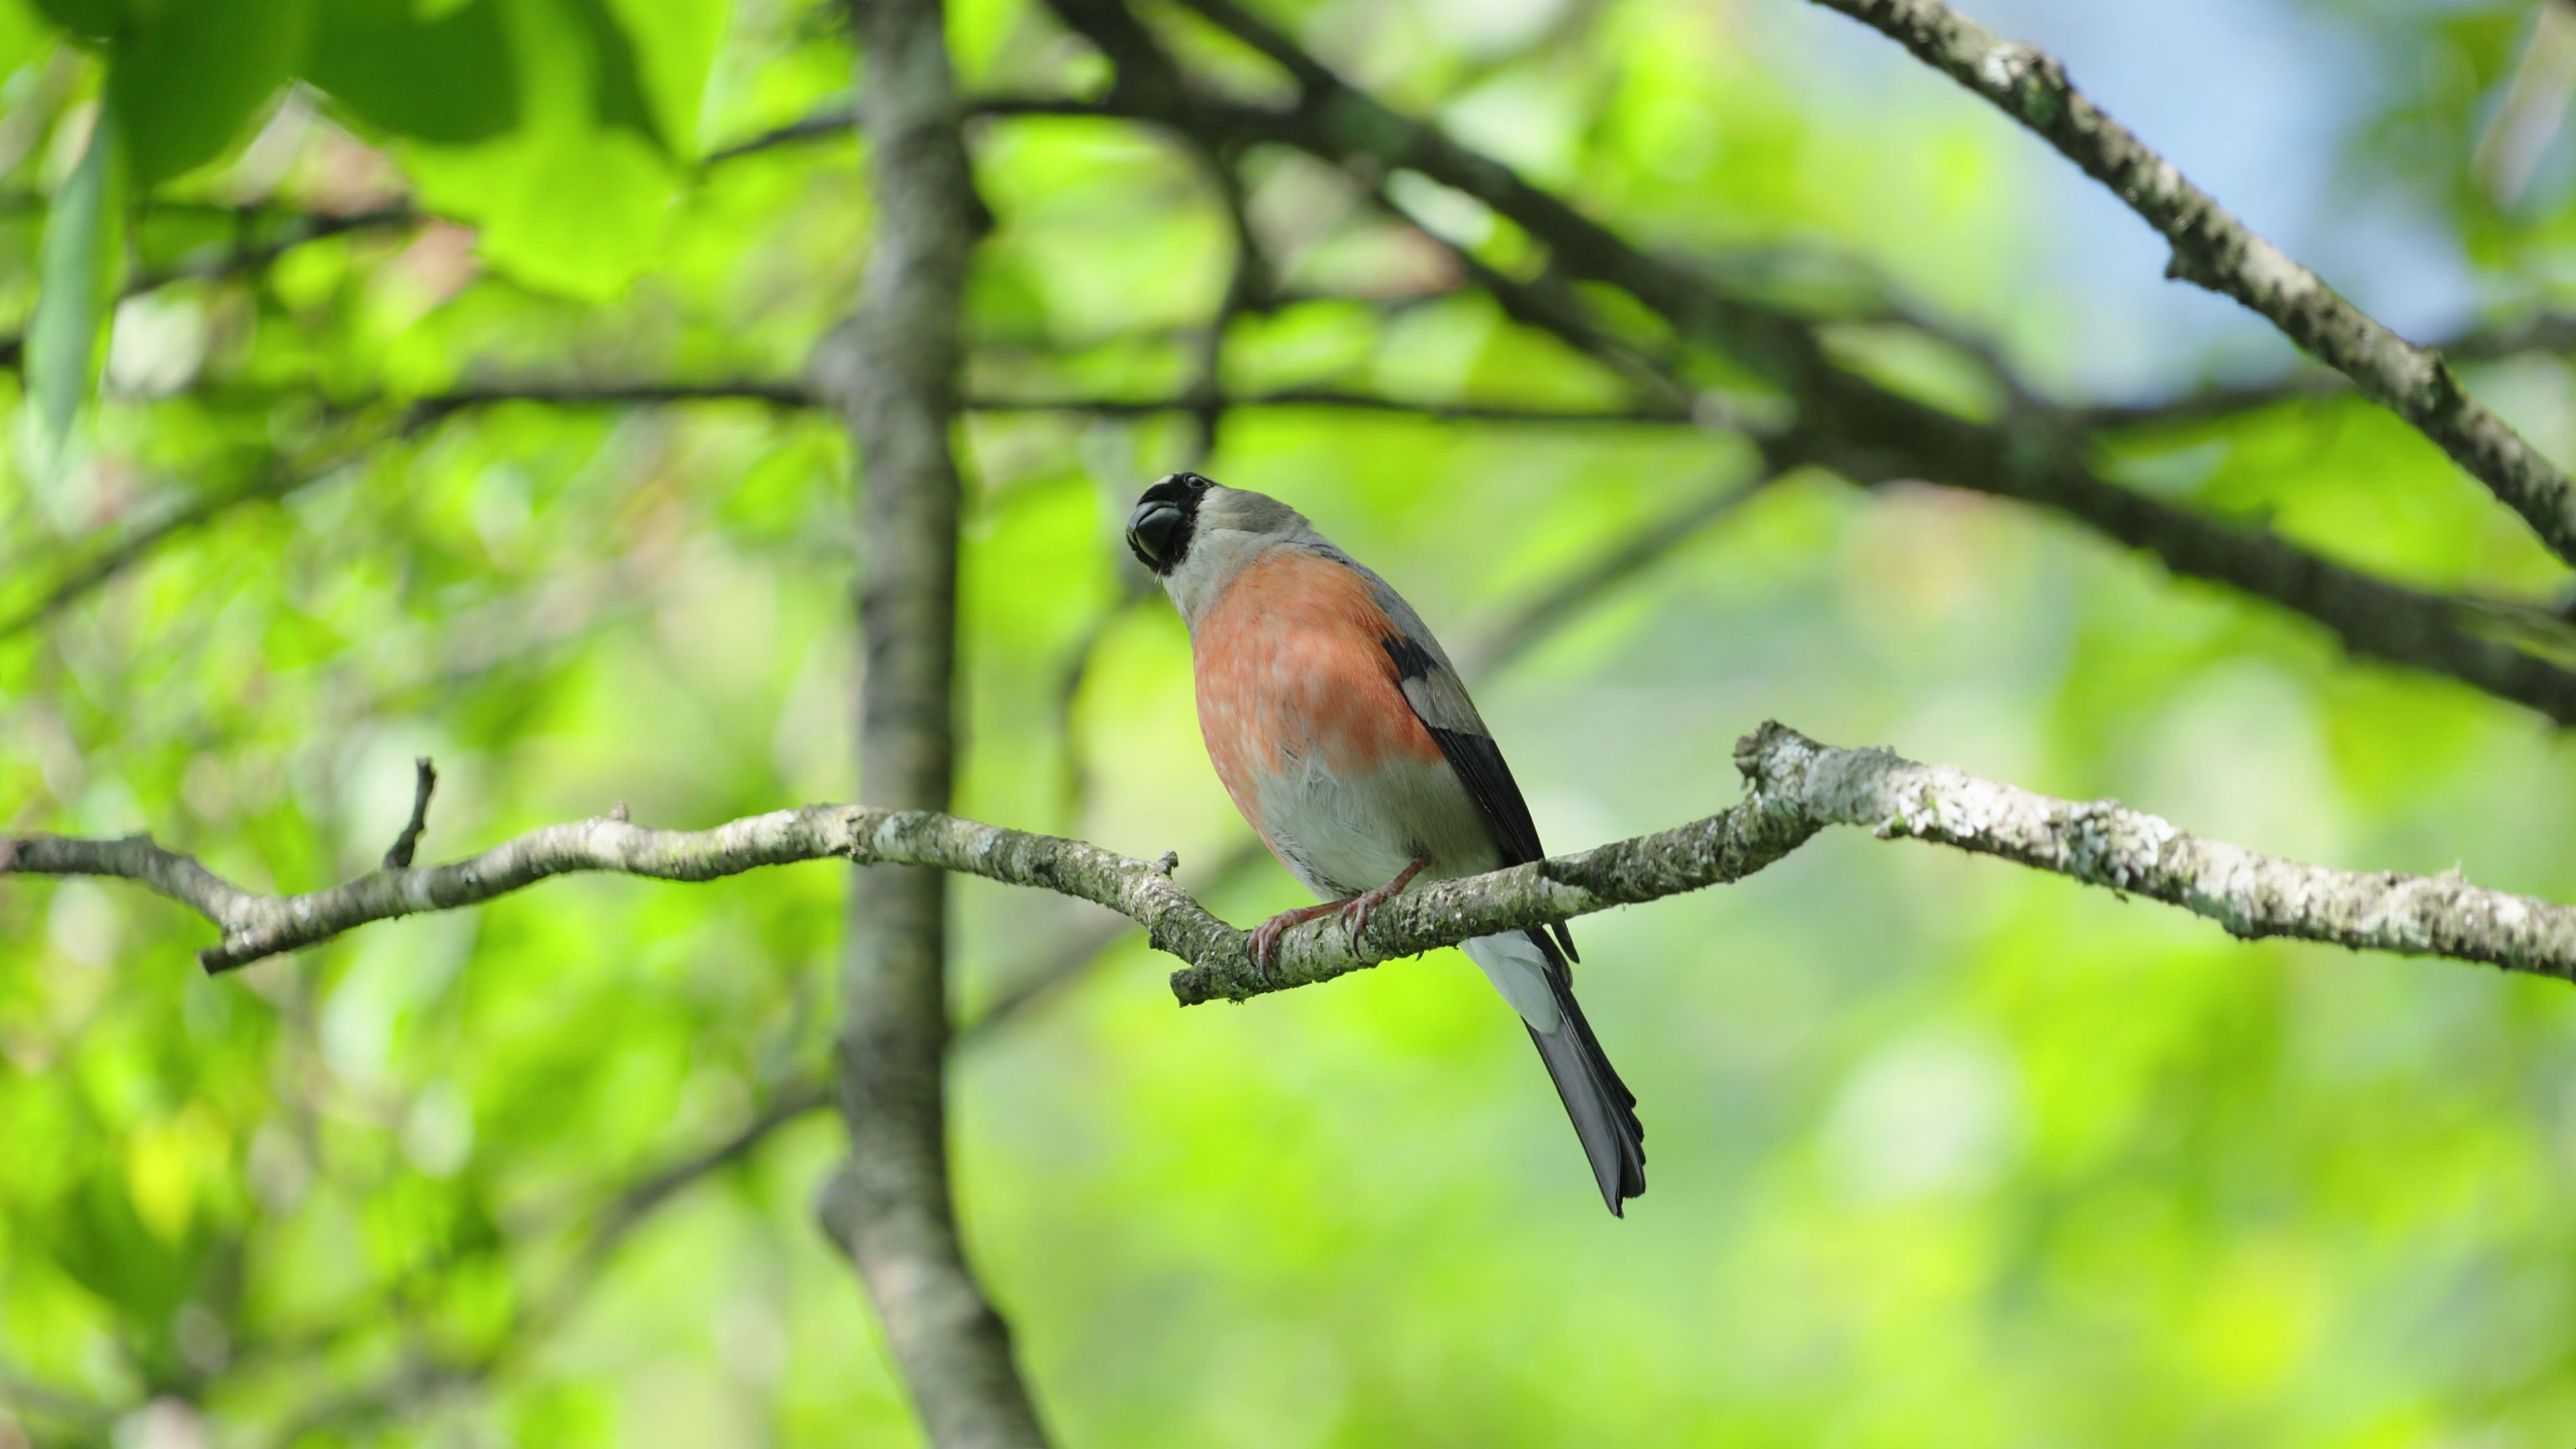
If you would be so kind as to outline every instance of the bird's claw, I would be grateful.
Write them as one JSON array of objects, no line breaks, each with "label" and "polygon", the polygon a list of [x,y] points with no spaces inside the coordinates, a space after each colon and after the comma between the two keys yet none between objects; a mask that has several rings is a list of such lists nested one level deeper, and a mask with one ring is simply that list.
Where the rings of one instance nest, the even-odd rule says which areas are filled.
[{"label": "bird's claw", "polygon": [[1281,912],[1250,932],[1248,948],[1257,975],[1265,982],[1273,977],[1273,959],[1279,937],[1292,928],[1340,908],[1341,902]]},{"label": "bird's claw", "polygon": [[1362,893],[1340,904],[1339,911],[1353,955],[1361,954],[1363,936],[1376,908],[1402,891],[1424,867],[1426,862],[1419,857],[1388,883]]},{"label": "bird's claw", "polygon": [[1257,977],[1266,982],[1274,975],[1271,960],[1278,938],[1291,923],[1286,914],[1273,918],[1252,930],[1248,944],[1249,954]]},{"label": "bird's claw", "polygon": [[1359,954],[1361,943],[1376,902],[1370,898],[1377,893],[1373,891],[1351,899],[1342,906],[1339,913],[1352,953]]}]

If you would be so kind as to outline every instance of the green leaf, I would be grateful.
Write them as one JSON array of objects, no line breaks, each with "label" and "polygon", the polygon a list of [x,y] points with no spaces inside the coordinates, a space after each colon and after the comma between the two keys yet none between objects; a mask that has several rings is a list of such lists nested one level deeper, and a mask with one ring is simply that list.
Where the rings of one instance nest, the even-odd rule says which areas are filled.
[{"label": "green leaf", "polygon": [[79,37],[94,43],[105,43],[123,27],[129,16],[129,7],[121,0],[30,0],[35,8],[48,19]]},{"label": "green leaf", "polygon": [[531,287],[601,302],[628,287],[656,255],[681,177],[644,96],[633,44],[597,0],[527,0],[508,9],[502,18],[519,66],[521,121],[510,133],[471,150],[424,146],[410,150],[405,163],[422,201],[440,214],[474,221],[478,251],[485,259]]},{"label": "green leaf", "polygon": [[107,88],[109,104],[118,114],[131,167],[130,181],[139,195],[161,181],[213,160],[236,142],[244,124],[298,68],[305,56],[312,32],[315,0],[172,0],[111,47]]},{"label": "green leaf", "polygon": [[16,5],[0,4],[0,80],[14,75],[20,68],[44,60],[61,41],[54,26],[47,24],[45,17]]},{"label": "green leaf", "polygon": [[521,123],[520,72],[506,17],[498,0],[474,0],[425,18],[410,0],[330,0],[323,8],[303,74],[360,120],[381,130],[436,144],[469,145],[501,135]]},{"label": "green leaf", "polygon": [[115,110],[102,106],[81,160],[54,199],[41,245],[38,298],[28,331],[27,362],[31,391],[47,438],[58,450],[92,384],[97,338],[106,304],[114,289],[115,259],[111,225],[123,190]]},{"label": "green leaf", "polygon": [[606,0],[630,41],[650,111],[669,147],[695,154],[707,81],[714,58],[722,50],[730,6],[719,0]]},{"label": "green leaf", "polygon": [[670,58],[656,68],[659,91],[649,90],[636,43],[604,0],[524,0],[515,12],[500,0],[472,0],[431,12],[409,0],[327,0],[303,73],[360,120],[385,131],[439,145],[472,145],[536,123],[544,101],[559,96],[596,124],[630,130],[666,155],[671,153],[670,133],[653,101],[659,93],[668,109],[684,82],[670,77]]},{"label": "green leaf", "polygon": [[102,1163],[76,1190],[73,1200],[49,1220],[49,1255],[70,1279],[126,1311],[133,1321],[154,1325],[166,1319],[192,1288],[202,1247],[194,1241],[172,1245],[146,1226],[125,1186]]},{"label": "green leaf", "polygon": [[632,130],[666,155],[671,154],[671,145],[648,99],[634,44],[604,0],[568,0],[590,49],[592,110],[601,125]]},{"label": "green leaf", "polygon": [[667,223],[678,178],[661,154],[631,129],[538,130],[473,152],[419,151],[407,164],[424,201],[440,214],[473,219],[478,226],[477,249],[483,257],[525,284],[563,295],[601,302],[623,291],[651,263]]}]

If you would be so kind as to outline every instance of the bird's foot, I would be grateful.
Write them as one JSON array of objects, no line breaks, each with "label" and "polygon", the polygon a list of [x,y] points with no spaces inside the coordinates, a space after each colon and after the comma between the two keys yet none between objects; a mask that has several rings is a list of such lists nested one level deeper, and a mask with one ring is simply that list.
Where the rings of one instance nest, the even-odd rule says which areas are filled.
[{"label": "bird's foot", "polygon": [[1257,973],[1266,980],[1272,975],[1272,957],[1279,937],[1287,930],[1343,908],[1348,903],[1333,902],[1281,912],[1250,932],[1249,951]]},{"label": "bird's foot", "polygon": [[1374,910],[1403,890],[1428,864],[1427,858],[1416,857],[1408,866],[1389,882],[1352,898],[1338,906],[1354,954],[1360,952],[1362,939]]}]

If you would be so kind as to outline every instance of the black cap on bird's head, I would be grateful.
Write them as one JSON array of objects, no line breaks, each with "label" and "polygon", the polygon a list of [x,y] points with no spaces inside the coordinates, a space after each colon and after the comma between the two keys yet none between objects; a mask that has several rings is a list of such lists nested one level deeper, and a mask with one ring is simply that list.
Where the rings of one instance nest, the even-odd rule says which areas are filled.
[{"label": "black cap on bird's head", "polygon": [[1200,503],[1214,483],[1194,472],[1177,472],[1158,480],[1143,493],[1129,519],[1127,540],[1136,557],[1151,573],[1167,577],[1188,553]]}]

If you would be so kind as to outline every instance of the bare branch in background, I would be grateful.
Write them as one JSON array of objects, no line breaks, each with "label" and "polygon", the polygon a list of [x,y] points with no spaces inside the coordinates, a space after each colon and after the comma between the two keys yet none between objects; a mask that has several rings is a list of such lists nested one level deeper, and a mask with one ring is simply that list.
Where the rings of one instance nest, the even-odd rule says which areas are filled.
[{"label": "bare branch in background", "polygon": [[[366,231],[409,229],[430,219],[405,203],[345,213],[294,213],[278,234],[253,244],[244,237],[209,259],[134,273],[119,290],[120,299],[128,299],[155,291],[177,282],[214,280],[263,270],[289,251],[313,242]],[[0,367],[17,367],[23,362],[24,334],[0,334]],[[248,227],[272,212],[273,207],[224,208]]]},{"label": "bare branch in background", "polygon": [[1623,582],[1647,570],[1750,502],[1776,475],[1764,474],[1750,481],[1712,488],[1651,519],[1520,606],[1477,645],[1462,654],[1463,669],[1471,676],[1500,668],[1514,661]]},{"label": "bare branch in background", "polygon": [[[964,399],[965,410],[992,413],[1054,412],[1116,418],[1180,414],[1198,417],[1240,409],[1343,410],[1502,426],[1702,426],[1681,411],[1647,404],[1596,408],[1407,400],[1326,388],[1293,388],[1214,399],[1197,392],[1154,398],[1078,396]],[[803,383],[738,379],[698,383],[582,383],[516,382],[479,384],[425,397],[410,404],[404,428],[413,431],[473,410],[521,402],[557,406],[627,407],[746,402],[799,411],[823,406],[819,397]],[[15,637],[53,618],[174,538],[210,524],[242,504],[282,497],[352,465],[355,456],[342,456],[322,468],[303,470],[276,463],[246,486],[191,497],[133,529],[69,572],[19,612],[0,621],[0,642]]]},{"label": "bare branch in background", "polygon": [[[2041,505],[2155,557],[2176,574],[2217,582],[2311,617],[2356,655],[2452,677],[2565,724],[2576,723],[2576,673],[2482,625],[2487,606],[2370,576],[2270,533],[2242,529],[2104,479],[2085,464],[2081,417],[2061,409],[2027,408],[2003,424],[1980,423],[1931,407],[1834,366],[1812,323],[1761,299],[1733,296],[1703,274],[1646,252],[1494,160],[1346,85],[1282,34],[1229,0],[1186,0],[1191,7],[1288,71],[1305,93],[1293,107],[1268,107],[1211,96],[1192,85],[1122,0],[1049,0],[1059,15],[1103,50],[1117,69],[1110,104],[1155,123],[1283,144],[1363,173],[1369,187],[1389,169],[1410,169],[1477,199],[1546,245],[1549,273],[1565,282],[1600,282],[1628,293],[1682,336],[1714,346],[1773,381],[1797,407],[1791,430],[1762,440],[1773,469],[1820,464],[1865,485],[1896,480],[1923,481]],[[1529,313],[1530,320],[1591,351],[1585,333],[1560,305]]]},{"label": "bare branch in background", "polygon": [[813,389],[801,381],[732,378],[699,382],[518,380],[471,384],[413,400],[408,406],[407,427],[415,431],[461,412],[519,402],[561,406],[651,406],[701,402],[749,402],[787,409],[813,409],[825,404]]},{"label": "bare branch in background", "polygon": [[0,622],[0,642],[42,625],[169,541],[211,523],[242,504],[283,498],[354,463],[355,453],[342,451],[320,465],[301,465],[282,458],[267,461],[250,480],[236,487],[210,490],[172,504],[156,516],[129,529],[90,558],[73,567],[24,608]]},{"label": "bare branch in background", "polygon": [[[1156,397],[975,395],[959,400],[963,410],[990,413],[1061,412],[1113,417],[1141,417],[1177,413],[1203,418],[1210,410],[1324,408],[1416,415],[1439,420],[1515,424],[1689,425],[1693,420],[1684,412],[1641,403],[1622,407],[1568,407],[1483,402],[1405,399],[1330,388],[1286,388],[1231,396],[1194,386],[1180,394]],[[706,402],[751,402],[791,409],[820,408],[824,401],[803,383],[744,379],[692,383],[626,382],[572,383],[520,381],[479,384],[417,399],[409,408],[413,427],[425,426],[465,411],[521,402],[560,406],[654,406]]]},{"label": "bare branch in background", "polygon": [[[844,105],[795,120],[711,152],[701,164],[711,167],[782,148],[837,138],[856,132],[860,118],[856,107]],[[967,98],[962,105],[968,117],[1095,116],[1106,114],[1099,103],[1070,97],[1037,95],[989,95]]]},{"label": "bare branch in background", "polygon": [[2172,244],[2169,274],[2233,298],[2274,323],[2291,341],[2352,379],[2362,393],[2407,421],[2526,520],[2553,553],[2576,563],[2576,484],[2505,423],[2464,392],[2440,354],[2416,347],[2332,291],[2317,275],[2254,232],[2070,84],[2061,62],[2032,46],[2003,40],[1938,0],[1813,0],[1879,30],[1921,59],[2023,123],[2130,206]]},{"label": "bare branch in background", "polygon": [[858,115],[855,106],[845,105],[814,113],[712,151],[704,159],[703,166],[712,167],[773,150],[854,135],[858,125]]},{"label": "bare branch in background", "polygon": [[1227,335],[1238,318],[1268,306],[1274,298],[1273,272],[1252,225],[1235,149],[1204,137],[1191,139],[1191,149],[1207,174],[1226,218],[1233,251],[1226,286],[1199,340],[1192,381],[1186,392],[1198,403],[1192,415],[1196,429],[1186,466],[1200,469],[1214,453],[1226,407],[1223,364]]},{"label": "bare branch in background", "polygon": [[1138,417],[1177,412],[1203,418],[1211,411],[1250,409],[1328,409],[1408,415],[1442,421],[1513,425],[1702,426],[1686,411],[1644,402],[1605,407],[1407,399],[1330,388],[1301,387],[1214,398],[1195,393],[1159,398],[1126,398],[1095,396],[1020,397],[976,396],[964,404],[976,412],[1067,412],[1109,417]]}]

